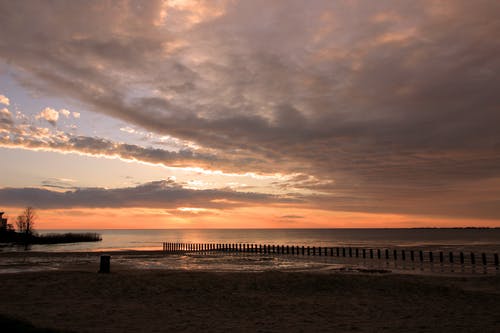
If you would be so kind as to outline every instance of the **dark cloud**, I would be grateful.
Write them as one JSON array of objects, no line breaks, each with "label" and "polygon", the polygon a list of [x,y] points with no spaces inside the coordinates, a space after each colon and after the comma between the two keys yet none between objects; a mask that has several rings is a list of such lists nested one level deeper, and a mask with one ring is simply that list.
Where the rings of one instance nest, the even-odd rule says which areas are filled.
[{"label": "dark cloud", "polygon": [[[20,70],[19,80],[46,93],[70,97],[86,104],[91,110],[114,117],[149,130],[194,142],[217,153],[217,157],[234,171],[280,172],[305,174],[312,178],[296,181],[293,186],[322,192],[330,202],[342,201],[331,208],[360,211],[411,212],[457,216],[461,211],[451,201],[459,198],[468,215],[500,218],[500,209],[494,207],[496,198],[483,193],[478,197],[470,197],[463,191],[486,183],[497,184],[500,177],[500,134],[497,90],[500,85],[499,3],[493,1],[401,2],[263,1],[222,2],[213,10],[214,2],[200,2],[196,11],[186,7],[169,8],[165,17],[161,1],[149,1],[139,6],[127,1],[108,4],[100,2],[52,2],[50,6],[42,2],[4,1],[0,3],[0,58]],[[137,158],[137,147],[122,144],[118,153],[135,159],[181,161],[181,165],[198,162],[189,152],[170,154],[163,151],[145,150]],[[107,151],[109,143],[90,138],[72,138],[68,144],[80,150]],[[436,192],[441,201],[449,202],[441,209],[433,208]],[[132,93],[137,89],[152,92],[139,96]],[[202,165],[210,169],[214,166],[207,162]]]},{"label": "dark cloud", "polygon": [[12,124],[13,126],[13,120],[11,112],[6,108],[2,108],[0,105],[0,130],[5,130],[11,126]]},{"label": "dark cloud", "polygon": [[48,129],[39,127],[22,125],[17,126],[12,122],[5,122],[3,128],[5,131],[5,135],[0,137],[0,146],[13,148],[53,150],[63,152],[72,152],[97,156],[116,157],[127,160],[151,163],[156,164],[173,167],[200,167],[208,169],[215,168],[230,171],[240,168],[238,163],[251,162],[247,159],[243,160],[230,159],[212,154],[188,149],[182,149],[178,151],[170,151],[163,149],[151,147],[143,147],[136,145],[112,141],[102,138],[97,137],[77,136],[73,134]]},{"label": "dark cloud", "polygon": [[238,192],[227,189],[209,190],[195,190],[183,188],[171,180],[162,180],[139,185],[135,187],[110,189],[100,188],[80,188],[76,190],[62,192],[36,188],[6,188],[0,189],[0,201],[5,206],[33,206],[40,209],[73,208],[77,207],[86,208],[113,208],[132,207],[167,208],[190,207],[223,209],[253,205],[276,203],[298,203],[298,200],[271,195],[247,192]]},{"label": "dark cloud", "polygon": [[64,190],[74,190],[79,189],[73,185],[73,181],[68,179],[50,178],[46,179],[41,182],[41,186],[47,188],[52,188]]}]

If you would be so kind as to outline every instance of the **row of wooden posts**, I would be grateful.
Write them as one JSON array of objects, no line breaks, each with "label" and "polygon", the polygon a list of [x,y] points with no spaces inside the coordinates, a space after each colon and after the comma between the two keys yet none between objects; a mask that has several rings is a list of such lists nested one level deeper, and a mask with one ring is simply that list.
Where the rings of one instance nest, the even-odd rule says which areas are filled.
[{"label": "row of wooden posts", "polygon": [[[438,251],[436,257],[433,251],[394,249],[395,250],[381,249],[342,247],[322,247],[258,244],[238,244],[216,243],[176,243],[164,242],[162,251],[170,253],[201,252],[239,252],[244,253],[267,254],[297,255],[308,256],[322,256],[371,259],[399,260],[404,261],[408,260],[412,262],[434,262],[454,264],[455,262],[464,265],[466,261],[472,265],[476,265],[476,258],[479,259],[474,253],[465,254],[461,251],[456,257],[453,252],[449,252],[445,255],[444,251]],[[499,257],[497,253],[490,255],[481,252],[480,261],[485,267],[489,262],[499,269]]]}]

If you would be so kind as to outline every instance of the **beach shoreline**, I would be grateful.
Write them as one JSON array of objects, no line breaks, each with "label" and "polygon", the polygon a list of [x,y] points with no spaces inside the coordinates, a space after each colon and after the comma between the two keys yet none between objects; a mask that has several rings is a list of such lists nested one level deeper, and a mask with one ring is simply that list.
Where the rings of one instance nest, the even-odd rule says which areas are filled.
[{"label": "beach shoreline", "polygon": [[[2,296],[0,300],[0,315],[31,323],[35,326],[73,332],[117,332],[132,331],[155,332],[171,331],[194,332],[220,332],[232,330],[242,332],[296,332],[347,331],[370,332],[376,331],[393,332],[465,332],[469,331],[498,332],[500,328],[500,278],[499,274],[462,276],[401,274],[372,271],[338,270],[287,271],[283,270],[251,271],[214,271],[179,269],[149,269],[112,262],[111,274],[97,274],[98,258],[101,253],[83,252],[76,255],[90,260],[72,264],[73,253],[36,253],[14,254],[19,258],[44,255],[47,260],[59,257],[71,259],[56,270],[9,273],[1,274]],[[165,256],[159,251],[144,253],[125,251],[122,256]],[[11,254],[0,253],[0,259],[4,259]]]}]

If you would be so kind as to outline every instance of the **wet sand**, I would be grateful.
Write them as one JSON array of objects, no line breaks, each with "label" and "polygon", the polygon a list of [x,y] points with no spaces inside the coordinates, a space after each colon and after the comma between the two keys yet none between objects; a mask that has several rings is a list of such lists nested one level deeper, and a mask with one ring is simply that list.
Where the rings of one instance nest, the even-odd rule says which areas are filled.
[{"label": "wet sand", "polygon": [[126,265],[112,265],[112,274],[96,274],[97,264],[81,262],[75,265],[68,264],[58,270],[4,274],[0,275],[0,315],[29,322],[35,326],[75,332],[229,332],[333,332],[354,331],[363,332],[500,332],[500,275],[451,276],[402,275],[391,273],[355,273],[341,270],[331,271],[295,272],[266,271],[262,272],[218,272],[154,269],[133,269]]}]

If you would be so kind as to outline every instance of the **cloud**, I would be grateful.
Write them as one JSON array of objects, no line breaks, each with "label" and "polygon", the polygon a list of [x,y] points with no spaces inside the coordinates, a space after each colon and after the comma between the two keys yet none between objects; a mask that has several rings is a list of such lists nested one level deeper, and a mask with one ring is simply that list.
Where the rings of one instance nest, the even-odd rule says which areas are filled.
[{"label": "cloud", "polygon": [[14,125],[10,117],[10,113],[0,110],[1,128],[8,135],[0,136],[0,146],[4,147],[52,151],[56,151],[64,153],[68,152],[95,156],[100,157],[119,158],[124,160],[141,162],[173,167],[195,167],[210,170],[222,170],[228,172],[236,172],[240,170],[240,164],[244,162],[203,151],[186,148],[182,148],[177,151],[151,147],[144,147],[136,145],[118,142],[98,137],[79,136],[74,134],[47,128],[28,125]]},{"label": "cloud", "polygon": [[6,108],[1,108],[0,111],[0,129],[1,129],[7,125],[9,125],[13,124],[13,120],[11,112]]},{"label": "cloud", "polygon": [[47,107],[46,106],[36,117],[36,119],[44,119],[52,125],[55,126],[59,118],[59,112],[54,109]]},{"label": "cloud", "polygon": [[9,106],[10,104],[10,102],[9,98],[8,98],[5,96],[1,94],[0,95],[0,104],[5,104],[3,105]]},{"label": "cloud", "polygon": [[89,208],[113,208],[138,207],[172,209],[172,208],[195,207],[203,209],[227,209],[252,205],[280,203],[280,204],[294,202],[289,199],[271,195],[247,192],[237,192],[230,190],[199,190],[185,189],[171,180],[163,180],[144,184],[134,187],[110,189],[100,188],[82,188],[71,191],[62,192],[35,188],[6,188],[0,189],[0,200],[3,205],[20,207],[30,205],[40,209],[52,209],[84,207]]},{"label": "cloud", "polygon": [[132,128],[127,126],[128,127],[124,127],[120,128],[120,131],[125,132],[131,134],[133,134],[137,132],[136,130]]},{"label": "cloud", "polygon": [[60,109],[59,112],[61,114],[65,117],[68,118],[70,116],[71,112],[69,110],[65,109]]},{"label": "cloud", "polygon": [[50,178],[42,181],[41,185],[42,187],[59,189],[68,190],[68,189],[75,190],[78,188],[74,186],[75,180],[71,179],[57,178]]},{"label": "cloud", "polygon": [[151,160],[161,159],[179,164],[228,169],[239,172],[276,172],[307,175],[307,179],[290,181],[289,188],[321,192],[316,201],[329,209],[396,212],[402,210],[456,216],[460,209],[453,204],[439,210],[431,200],[450,201],[459,198],[466,206],[475,201],[477,208],[469,207],[467,215],[483,216],[484,208],[495,217],[493,193],[480,194],[481,202],[466,198],[462,189],[494,181],[500,177],[500,139],[497,88],[500,84],[500,64],[497,19],[500,3],[460,1],[437,3],[433,1],[405,2],[378,1],[363,4],[326,1],[283,1],[201,2],[198,7],[189,2],[182,6],[162,1],[150,1],[139,7],[125,0],[118,5],[98,2],[44,5],[8,0],[0,5],[4,17],[0,22],[0,58],[21,73],[18,78],[24,85],[42,93],[74,99],[92,111],[116,118],[135,128],[195,143],[208,154],[194,157],[189,152],[172,154],[125,144],[113,144],[102,139],[67,137],[67,141],[15,143],[19,145],[106,154]]}]

